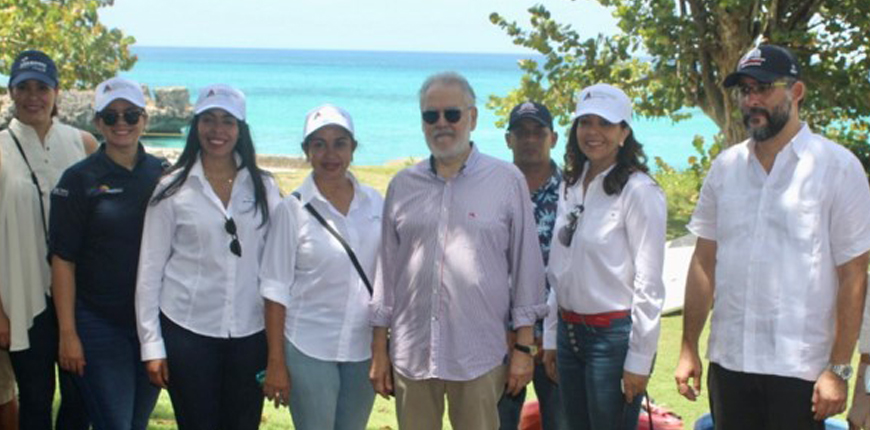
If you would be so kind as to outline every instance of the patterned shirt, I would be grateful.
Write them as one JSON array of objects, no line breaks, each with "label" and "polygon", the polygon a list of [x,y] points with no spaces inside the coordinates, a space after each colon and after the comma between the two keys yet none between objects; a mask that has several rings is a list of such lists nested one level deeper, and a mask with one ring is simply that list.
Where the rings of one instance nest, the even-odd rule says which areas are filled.
[{"label": "patterned shirt", "polygon": [[[531,194],[531,198],[533,205],[540,248],[545,266],[549,263],[549,259],[550,247],[555,223],[558,203],[558,194],[560,186],[562,182],[562,172],[553,160],[550,161],[553,172],[547,181]],[[537,339],[543,336],[543,319],[537,321],[534,332]],[[546,284],[546,290],[548,294],[550,289],[549,281]]]},{"label": "patterned shirt", "polygon": [[438,176],[428,159],[402,171],[391,181],[385,201],[381,245],[371,307],[372,326],[391,328],[391,357],[395,370],[403,376],[416,380],[435,378],[454,381],[470,381],[502,364],[507,353],[506,329],[509,318],[519,327],[530,326],[547,313],[543,262],[536,238],[531,201],[525,178],[514,165],[480,153],[473,146],[468,160],[456,176],[448,180]]}]

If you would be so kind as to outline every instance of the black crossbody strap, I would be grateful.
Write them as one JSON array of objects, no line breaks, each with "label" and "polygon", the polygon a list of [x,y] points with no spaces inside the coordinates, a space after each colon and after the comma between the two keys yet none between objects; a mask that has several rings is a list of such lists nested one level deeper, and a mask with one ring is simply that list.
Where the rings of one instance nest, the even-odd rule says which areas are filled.
[{"label": "black crossbody strap", "polygon": [[15,143],[24,161],[30,172],[31,179],[38,192],[42,224],[44,233],[45,240],[48,247],[49,237],[48,228],[46,222],[46,214],[44,200],[44,195],[40,185],[39,184],[37,176],[32,168],[18,139],[11,129],[6,129]]},{"label": "black crossbody strap", "polygon": [[[347,242],[343,238],[317,211],[310,203],[306,203],[304,207],[312,216],[314,216],[323,227],[336,238],[343,247],[371,296],[373,293],[373,289],[370,282],[363,269],[354,252]],[[296,192],[292,193],[296,198],[301,200],[301,196]]]}]

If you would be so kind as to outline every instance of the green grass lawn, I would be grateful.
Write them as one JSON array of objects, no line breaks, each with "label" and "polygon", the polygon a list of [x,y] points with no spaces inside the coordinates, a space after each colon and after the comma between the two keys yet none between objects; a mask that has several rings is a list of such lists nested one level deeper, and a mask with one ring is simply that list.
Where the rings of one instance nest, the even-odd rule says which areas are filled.
[{"label": "green grass lawn", "polygon": [[[656,364],[648,389],[650,396],[656,403],[667,407],[683,417],[686,429],[691,429],[695,420],[708,411],[706,396],[706,383],[703,384],[701,400],[694,402],[687,401],[677,393],[673,376],[679,354],[682,318],[678,315],[662,317],[661,336]],[[671,173],[655,177],[668,196],[668,238],[674,238],[685,234],[685,228],[697,197],[698,180],[689,174]],[[361,182],[370,185],[384,193],[390,179],[400,169],[406,166],[408,162],[382,167],[357,167],[351,168]],[[367,428],[371,430],[397,429],[393,400],[377,398]],[[168,395],[164,390],[152,415],[149,429],[176,429]],[[268,403],[264,408],[261,429],[282,429],[293,428],[287,408],[276,409]],[[309,169],[301,169],[275,174],[285,196],[298,186],[308,173]],[[702,337],[702,355],[706,350],[707,329]],[[528,390],[528,399],[534,398],[534,390]],[[451,429],[449,423],[445,418],[444,429]],[[854,360],[857,366],[857,353]],[[707,364],[705,359],[705,373]]]}]

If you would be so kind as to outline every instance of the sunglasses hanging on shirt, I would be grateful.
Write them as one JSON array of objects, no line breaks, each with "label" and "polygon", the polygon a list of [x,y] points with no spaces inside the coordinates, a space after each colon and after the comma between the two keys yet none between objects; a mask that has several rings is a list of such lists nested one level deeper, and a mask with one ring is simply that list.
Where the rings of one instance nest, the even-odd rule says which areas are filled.
[{"label": "sunglasses hanging on shirt", "polygon": [[558,233],[558,238],[561,244],[566,247],[570,247],[581,215],[584,211],[584,206],[582,205],[576,205],[567,215],[568,223],[562,226]]},{"label": "sunglasses hanging on shirt", "polygon": [[236,224],[232,218],[227,218],[224,226],[227,233],[231,235],[232,239],[229,246],[230,251],[236,256],[241,257],[242,253],[241,245],[240,244],[237,233]]}]

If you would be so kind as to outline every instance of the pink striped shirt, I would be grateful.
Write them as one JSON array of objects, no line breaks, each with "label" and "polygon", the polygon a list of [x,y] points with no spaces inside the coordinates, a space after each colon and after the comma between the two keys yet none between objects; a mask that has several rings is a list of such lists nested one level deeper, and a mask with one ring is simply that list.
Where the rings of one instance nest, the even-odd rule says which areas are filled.
[{"label": "pink striped shirt", "polygon": [[546,315],[544,271],[529,192],[524,177],[514,165],[480,153],[473,146],[468,160],[456,176],[448,180],[436,175],[432,161],[423,161],[398,173],[390,184],[385,201],[381,245],[371,307],[372,326],[391,328],[391,359],[396,371],[405,377],[418,380],[432,378],[457,381],[471,380],[502,364],[507,353],[506,333],[509,316],[516,327],[530,326]]}]

